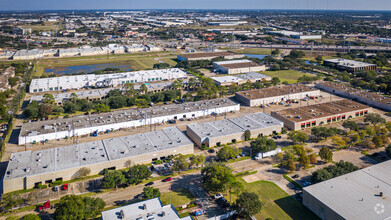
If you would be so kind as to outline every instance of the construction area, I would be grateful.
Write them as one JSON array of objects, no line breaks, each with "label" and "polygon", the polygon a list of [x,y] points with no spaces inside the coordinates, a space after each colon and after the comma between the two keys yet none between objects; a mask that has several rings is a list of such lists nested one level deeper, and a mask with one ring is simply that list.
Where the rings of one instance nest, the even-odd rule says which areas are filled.
[{"label": "construction area", "polygon": [[271,112],[271,115],[277,119],[283,122],[286,127],[292,130],[299,130],[303,129],[331,123],[338,122],[362,116],[372,112],[372,108],[362,104],[353,101],[347,100],[340,100],[337,101],[319,104],[287,109]]},{"label": "construction area", "polygon": [[314,88],[303,84],[293,84],[289,85],[281,85],[273,87],[251,90],[247,91],[235,92],[235,98],[242,103],[250,107],[259,106],[275,103],[277,103],[289,100],[297,100],[305,98],[318,97],[320,94],[320,90]]}]

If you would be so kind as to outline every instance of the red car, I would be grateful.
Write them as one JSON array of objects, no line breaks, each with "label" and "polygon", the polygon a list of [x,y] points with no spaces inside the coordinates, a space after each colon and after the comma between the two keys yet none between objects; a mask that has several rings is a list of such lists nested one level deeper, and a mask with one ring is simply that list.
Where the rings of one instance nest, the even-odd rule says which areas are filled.
[{"label": "red car", "polygon": [[163,182],[167,182],[172,180],[172,177],[168,177],[164,179],[163,178]]}]

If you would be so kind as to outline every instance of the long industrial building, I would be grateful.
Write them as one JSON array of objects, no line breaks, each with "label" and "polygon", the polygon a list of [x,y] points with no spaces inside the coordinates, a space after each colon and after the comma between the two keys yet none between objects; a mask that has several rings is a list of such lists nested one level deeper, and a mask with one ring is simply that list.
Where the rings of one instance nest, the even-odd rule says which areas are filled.
[{"label": "long industrial building", "polygon": [[376,70],[377,68],[378,67],[374,64],[351,60],[339,58],[337,59],[324,60],[324,65],[335,67],[340,70],[345,70],[351,72],[355,72],[371,70]]},{"label": "long industrial building", "polygon": [[341,83],[326,82],[316,83],[315,87],[326,91],[330,93],[335,94],[354,100],[364,103],[370,106],[372,106],[389,111],[391,111],[391,98],[375,93],[367,92],[363,90],[351,87],[349,85]]},{"label": "long industrial building", "polygon": [[153,107],[142,109],[133,109],[113,111],[109,113],[85,115],[68,118],[56,119],[45,121],[40,121],[23,124],[21,130],[18,141],[19,145],[27,143],[36,143],[47,140],[51,140],[77,136],[88,135],[94,133],[116,130],[124,128],[131,128],[153,124],[165,123],[169,120],[184,119],[200,117],[216,114],[227,113],[240,110],[240,105],[227,98],[217,99],[179,104],[173,104]]},{"label": "long industrial building", "polygon": [[194,151],[194,145],[189,138],[185,135],[176,127],[169,127],[162,130],[120,137],[55,148],[36,151],[26,151],[13,153],[8,164],[3,181],[3,193],[36,187],[40,184],[48,184],[54,181],[61,180],[66,181],[77,177],[79,169],[86,167],[91,170],[90,175],[94,175],[99,173],[106,169],[116,169],[125,168],[128,160],[135,164],[143,164],[150,163],[154,160],[161,159],[171,155],[182,154],[192,154]]},{"label": "long industrial building", "polygon": [[372,111],[372,108],[363,104],[348,100],[340,100],[338,101],[325,103],[294,108],[281,110],[277,111],[271,112],[271,115],[277,119],[284,122],[284,126],[292,130],[298,130],[336,122],[338,122],[366,115]]},{"label": "long industrial building", "polygon": [[303,188],[303,204],[323,220],[339,220],[352,219],[380,220],[390,219],[391,215],[391,160],[375,165],[366,168],[319,183]]},{"label": "long industrial building", "polygon": [[266,66],[262,64],[259,64],[255,62],[245,59],[241,60],[223,61],[217,62],[213,62],[213,67],[215,68],[216,72],[219,72],[225,74],[236,74],[248,72],[253,72],[266,71]]},{"label": "long industrial building", "polygon": [[244,56],[243,54],[239,54],[228,52],[214,52],[212,53],[192,53],[177,55],[177,59],[181,61],[185,61],[204,60],[211,60],[215,58],[221,57],[225,59],[232,59],[243,58]]},{"label": "long industrial building", "polygon": [[[72,98],[71,96],[73,92],[79,99],[87,99],[90,101],[99,100],[102,98],[107,96],[111,90],[119,89],[120,91],[124,90],[124,88],[122,87],[110,87],[112,88],[107,88],[93,89],[85,90],[70,92],[62,92],[53,94],[56,103],[59,105],[63,104],[64,101],[68,101]],[[160,92],[171,88],[172,82],[159,82],[157,83],[149,83],[145,84],[147,88],[147,91],[156,92]],[[42,102],[43,98],[43,95],[32,95],[30,99],[30,102],[34,101],[41,102]],[[139,85],[134,85],[134,90],[139,90],[141,86],[141,84],[137,84]]]},{"label": "long industrial building", "polygon": [[183,79],[187,77],[187,73],[181,69],[175,68],[170,69],[152,70],[121,73],[106,74],[98,75],[93,74],[77,75],[58,77],[47,78],[33,79],[30,86],[30,93],[42,92],[59,91],[69,89],[79,89],[89,87],[114,87],[123,85],[127,83],[139,83],[146,82],[150,83],[152,82],[168,80]]},{"label": "long industrial building", "polygon": [[201,123],[203,124],[193,124],[187,125],[187,135],[193,140],[196,145],[201,147],[202,145],[211,146],[211,147],[238,141],[242,141],[245,140],[244,136],[244,132],[248,129],[251,133],[251,138],[255,138],[259,135],[269,135],[273,133],[280,133],[284,123],[264,113],[257,113],[237,118]]},{"label": "long industrial building", "polygon": [[320,95],[320,90],[301,84],[292,84],[290,85],[282,85],[278,86],[247,91],[243,91],[235,93],[235,98],[239,101],[250,107],[264,105],[272,103],[275,103],[288,100],[300,99],[313,96],[315,97]]},{"label": "long industrial building", "polygon": [[231,76],[232,75],[227,76],[213,77],[211,77],[214,81],[216,85],[227,86],[231,85],[232,84],[240,85],[247,82],[255,83],[256,82],[269,81],[273,78],[271,77],[260,73],[254,72],[247,72],[247,73],[235,75]]}]

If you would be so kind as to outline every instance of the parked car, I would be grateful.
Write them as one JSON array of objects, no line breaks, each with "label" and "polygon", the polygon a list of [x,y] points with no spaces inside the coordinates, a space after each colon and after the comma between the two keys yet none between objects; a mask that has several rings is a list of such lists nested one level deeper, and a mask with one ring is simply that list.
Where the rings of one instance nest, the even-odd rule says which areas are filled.
[{"label": "parked car", "polygon": [[150,182],[146,184],[145,185],[145,186],[149,186],[154,185],[154,182],[150,181],[152,182]]},{"label": "parked car", "polygon": [[291,177],[295,179],[299,177],[299,175],[297,174]]},{"label": "parked car", "polygon": [[223,198],[223,195],[220,193],[217,194],[212,198],[217,199]]},{"label": "parked car", "polygon": [[163,182],[167,182],[172,180],[172,177],[168,177],[164,179],[163,178]]},{"label": "parked car", "polygon": [[208,152],[210,153],[214,153],[216,151],[213,149],[209,149]]},{"label": "parked car", "polygon": [[304,180],[303,186],[306,186],[304,187],[311,185],[311,182],[310,182],[306,180],[305,182]]}]

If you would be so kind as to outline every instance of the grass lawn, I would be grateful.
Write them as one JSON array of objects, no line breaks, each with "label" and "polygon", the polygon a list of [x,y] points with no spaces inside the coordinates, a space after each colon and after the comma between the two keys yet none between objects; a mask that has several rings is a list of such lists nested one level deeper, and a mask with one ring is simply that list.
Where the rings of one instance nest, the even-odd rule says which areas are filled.
[{"label": "grass lawn", "polygon": [[187,188],[184,188],[179,190],[173,191],[166,193],[161,194],[160,198],[164,206],[170,204],[170,195],[171,197],[171,204],[173,204],[175,208],[176,207],[181,206],[189,203],[194,200],[195,200],[194,196],[191,193]]},{"label": "grass lawn", "polygon": [[[44,25],[39,24],[35,25],[23,25],[20,27],[25,28],[31,28],[33,32],[34,30],[41,31],[55,31],[56,29],[56,25],[59,23],[57,22],[44,22]],[[60,26],[57,27],[60,28]]]},{"label": "grass lawn", "polygon": [[237,50],[233,50],[232,52],[242,53],[247,54],[258,54],[267,55],[271,55],[271,51],[270,49],[258,48],[243,48],[245,49]]},{"label": "grass lawn", "polygon": [[176,66],[177,64],[176,57],[171,57],[173,58],[161,58],[160,60],[172,66]]},{"label": "grass lawn", "polygon": [[263,205],[260,213],[255,215],[256,219],[264,219],[268,218],[277,219],[298,219],[302,220],[309,219],[319,219],[316,215],[299,202],[290,197],[289,195],[275,184],[271,182],[267,181],[259,181],[251,183],[247,183],[241,179],[240,180],[243,184],[246,191],[252,192],[256,193],[259,197]]},{"label": "grass lawn", "polygon": [[262,73],[264,74],[273,77],[279,77],[281,82],[286,81],[288,81],[289,84],[294,83],[296,83],[298,78],[304,75],[304,73],[294,70],[283,70],[279,71],[267,71]]}]

